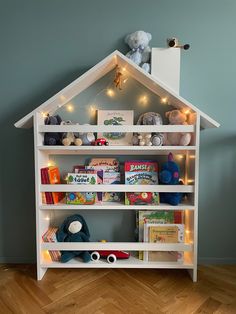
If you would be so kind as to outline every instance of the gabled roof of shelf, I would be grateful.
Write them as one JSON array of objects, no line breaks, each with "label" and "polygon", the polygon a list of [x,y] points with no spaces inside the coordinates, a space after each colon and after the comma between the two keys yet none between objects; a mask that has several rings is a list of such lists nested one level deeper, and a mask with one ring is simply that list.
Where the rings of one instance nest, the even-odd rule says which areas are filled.
[{"label": "gabled roof of shelf", "polygon": [[15,127],[22,128],[29,128],[33,126],[33,117],[36,112],[50,112],[67,103],[74,97],[90,86],[102,77],[115,68],[117,64],[125,68],[130,75],[154,93],[162,97],[167,97],[171,105],[179,109],[188,108],[200,114],[200,118],[201,128],[205,129],[208,128],[218,127],[221,125],[182,97],[155,77],[145,71],[121,53],[116,50],[81,76],[59,92],[21,119],[15,123]]}]

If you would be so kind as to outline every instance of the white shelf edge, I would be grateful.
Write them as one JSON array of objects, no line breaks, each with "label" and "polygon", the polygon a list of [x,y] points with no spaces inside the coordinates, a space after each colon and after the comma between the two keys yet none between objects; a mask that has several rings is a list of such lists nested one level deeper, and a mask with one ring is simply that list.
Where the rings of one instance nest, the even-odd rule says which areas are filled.
[{"label": "white shelf edge", "polygon": [[185,154],[190,151],[193,152],[196,150],[196,146],[100,146],[61,146],[44,146],[42,145],[37,147],[39,151],[44,151],[48,153],[56,155],[57,154],[77,154],[84,155],[88,154],[93,155],[102,155],[106,154],[113,155],[127,155],[125,154],[132,155],[165,155],[171,152],[178,154]]},{"label": "white shelf edge", "polygon": [[42,250],[89,250],[87,251],[96,250],[116,250],[137,251],[141,250],[146,251],[192,251],[193,247],[192,243],[155,243],[133,242],[105,242],[107,243],[99,242],[55,242],[57,243],[49,242],[42,242],[41,245]]},{"label": "white shelf edge", "polygon": [[108,192],[164,192],[173,192],[190,193],[194,193],[194,185],[127,185],[123,184],[105,185],[80,185],[60,184],[40,184],[40,192]]},{"label": "white shelf edge", "polygon": [[112,264],[107,263],[106,260],[100,260],[96,262],[83,263],[80,259],[73,259],[70,261],[66,263],[57,262],[49,261],[51,262],[44,261],[46,262],[42,262],[40,266],[43,268],[141,268],[172,269],[193,269],[194,265],[190,262],[184,261],[183,263],[177,262],[146,262],[132,256],[127,260],[118,260],[116,263]]},{"label": "white shelf edge", "polygon": [[97,210],[95,211],[104,210],[151,210],[149,211],[157,210],[155,211],[162,210],[195,210],[195,206],[190,204],[184,203],[174,206],[165,203],[161,203],[158,205],[126,205],[121,203],[109,202],[102,202],[104,203],[99,203],[92,205],[72,205],[63,203],[53,204],[54,205],[47,204],[43,204],[39,206],[40,211],[41,210],[93,210]]},{"label": "white shelf edge", "polygon": [[195,125],[38,125],[38,132],[95,132],[93,133],[102,132],[120,132],[128,133],[140,132],[138,133],[147,132],[151,133],[158,132],[162,133],[179,132],[195,132]]}]

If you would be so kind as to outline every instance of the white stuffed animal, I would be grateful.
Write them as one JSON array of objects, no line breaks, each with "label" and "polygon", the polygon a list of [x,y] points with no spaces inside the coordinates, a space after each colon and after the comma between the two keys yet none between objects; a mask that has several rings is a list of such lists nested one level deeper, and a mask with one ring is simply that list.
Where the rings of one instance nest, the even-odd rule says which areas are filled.
[{"label": "white stuffed animal", "polygon": [[125,55],[135,63],[144,69],[145,71],[150,73],[150,66],[151,48],[149,47],[149,43],[152,38],[151,34],[144,31],[137,31],[135,32],[130,34],[125,37],[125,43],[128,44],[131,50]]},{"label": "white stuffed animal", "polygon": [[[62,138],[62,143],[64,146],[68,146],[72,145],[81,146],[82,144],[82,140],[76,136],[77,135],[73,132],[65,132],[67,133],[63,133]],[[61,125],[73,125],[73,123],[69,120],[67,121],[63,121],[62,120]]]},{"label": "white stuffed animal", "polygon": [[[170,133],[172,132],[165,134],[165,137],[164,144],[168,146],[187,146],[190,144],[191,140],[191,133]],[[166,116],[169,120],[169,124],[172,125],[187,125],[187,115],[179,110],[173,110],[165,113]]]}]

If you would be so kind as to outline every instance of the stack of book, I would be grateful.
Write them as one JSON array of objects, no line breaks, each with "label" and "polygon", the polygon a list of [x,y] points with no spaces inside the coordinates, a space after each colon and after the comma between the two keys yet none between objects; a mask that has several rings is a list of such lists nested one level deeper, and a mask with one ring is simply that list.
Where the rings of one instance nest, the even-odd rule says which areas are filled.
[{"label": "stack of book", "polygon": [[[60,184],[60,173],[58,167],[52,167],[54,166],[50,167],[41,168],[41,183],[44,184]],[[46,192],[42,194],[42,202],[48,204],[56,204],[60,202],[64,197],[64,193],[60,192]]]},{"label": "stack of book", "polygon": [[[160,225],[164,227],[171,225],[171,226],[180,225],[184,223],[184,212],[182,211],[173,211],[169,210],[157,211],[151,211],[147,210],[149,211],[137,211],[136,218],[136,224],[137,228],[138,238],[137,240],[140,242],[149,242],[153,241],[150,238],[150,233],[146,231],[148,230],[149,231],[150,226]],[[139,251],[139,259],[143,260],[144,256],[143,251]],[[159,260],[157,255],[155,260]],[[166,259],[168,260],[168,253]],[[147,226],[149,227],[145,227],[145,225]]]},{"label": "stack of book", "polygon": [[[57,227],[49,227],[49,228],[42,237],[43,242],[57,242],[56,233],[58,229]],[[52,261],[60,261],[60,257],[61,257],[60,251],[51,251],[50,249],[49,254],[50,256]]]}]

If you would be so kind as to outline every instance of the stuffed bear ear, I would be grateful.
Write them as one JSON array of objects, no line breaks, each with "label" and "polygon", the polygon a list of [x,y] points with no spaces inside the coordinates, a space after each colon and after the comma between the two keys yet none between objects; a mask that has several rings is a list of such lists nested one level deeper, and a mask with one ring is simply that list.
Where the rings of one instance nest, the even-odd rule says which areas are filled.
[{"label": "stuffed bear ear", "polygon": [[147,35],[149,42],[152,38],[152,35],[150,33],[146,32],[146,36]]},{"label": "stuffed bear ear", "polygon": [[129,44],[130,36],[130,34],[128,34],[127,36],[126,34],[125,40],[124,40],[126,44]]}]

